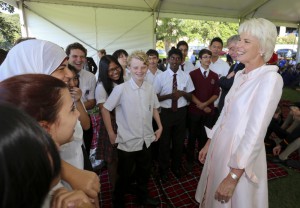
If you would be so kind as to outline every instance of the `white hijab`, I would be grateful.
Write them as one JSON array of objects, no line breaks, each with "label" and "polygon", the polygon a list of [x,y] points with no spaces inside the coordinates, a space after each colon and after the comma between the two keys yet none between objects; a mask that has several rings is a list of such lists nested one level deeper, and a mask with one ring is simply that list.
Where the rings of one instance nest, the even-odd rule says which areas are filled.
[{"label": "white hijab", "polygon": [[59,46],[51,42],[42,40],[32,39],[34,40],[27,40],[20,43],[13,47],[9,52],[6,58],[0,67],[0,81],[16,75],[32,73],[41,74],[46,74],[50,75],[55,69],[57,69],[67,56],[63,49]]}]

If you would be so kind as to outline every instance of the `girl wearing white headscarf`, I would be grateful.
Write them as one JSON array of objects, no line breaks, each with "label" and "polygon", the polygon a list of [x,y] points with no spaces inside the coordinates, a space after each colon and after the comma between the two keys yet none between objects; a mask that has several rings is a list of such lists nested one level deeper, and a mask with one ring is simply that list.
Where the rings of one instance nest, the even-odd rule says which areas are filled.
[{"label": "girl wearing white headscarf", "polygon": [[0,81],[13,76],[22,74],[33,73],[47,74],[50,75],[59,67],[62,62],[64,62],[67,56],[63,49],[57,45],[48,41],[41,40],[37,40],[33,39],[22,42],[13,47],[9,52],[6,58],[0,67]]},{"label": "girl wearing white headscarf", "polygon": [[[31,40],[23,41],[12,48],[9,52],[6,58],[0,67],[0,81],[16,75],[31,73],[46,74],[53,76],[63,81],[67,84],[73,78],[73,74],[67,67],[68,63],[66,54],[61,47],[51,42],[42,40],[33,39]],[[62,146],[60,150],[62,160],[62,168],[61,177],[71,185],[73,189],[78,189],[82,190],[91,198],[96,198],[100,188],[99,178],[95,173],[83,170],[83,155],[81,147],[83,143],[83,132],[79,120],[76,125],[74,135],[73,134],[74,141]],[[86,121],[89,120],[88,116],[80,99],[76,102],[77,107],[80,112],[80,116],[79,119],[83,125],[89,127],[90,124],[86,125]]]}]

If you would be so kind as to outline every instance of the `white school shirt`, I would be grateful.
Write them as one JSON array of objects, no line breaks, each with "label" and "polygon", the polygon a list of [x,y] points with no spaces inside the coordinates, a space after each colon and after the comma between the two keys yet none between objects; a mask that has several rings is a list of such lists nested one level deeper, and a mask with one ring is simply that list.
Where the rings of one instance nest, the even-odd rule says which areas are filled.
[{"label": "white school shirt", "polygon": [[217,74],[219,78],[223,76],[227,76],[228,72],[230,68],[229,64],[220,58],[218,58],[218,59],[214,64],[212,61],[209,67],[211,70]]},{"label": "white school shirt", "polygon": [[[174,73],[169,67],[167,70],[159,74],[154,81],[153,85],[156,92],[156,94],[163,95],[171,94],[173,90],[173,77]],[[195,89],[192,81],[189,75],[184,72],[179,68],[177,72],[176,71],[177,77],[176,75],[177,83],[177,89],[185,92],[190,93]],[[163,101],[159,101],[162,108],[171,108],[172,104],[172,100],[171,99],[167,99]],[[188,101],[183,97],[178,98],[178,108],[180,108],[188,105]]]},{"label": "white school shirt", "polygon": [[[184,72],[188,74],[188,76],[190,72],[196,69],[194,65],[189,61],[187,61],[189,60],[185,61],[183,66],[184,70]],[[180,69],[182,70],[182,65],[180,65]]]},{"label": "white school shirt", "polygon": [[118,127],[117,134],[116,143],[118,143],[118,149],[129,152],[139,151],[143,149],[143,145],[145,142],[147,149],[155,139],[154,131],[152,126],[153,110],[159,108],[159,103],[157,97],[151,84],[144,81],[141,87],[137,86],[132,78],[129,80],[122,84],[116,86],[104,104],[104,106],[107,110],[111,111],[115,108],[116,118],[116,122]]},{"label": "white school shirt", "polygon": [[144,79],[144,80],[153,85],[155,77],[159,74],[163,72],[161,70],[157,68],[157,70],[154,75],[150,70],[149,68],[148,70]]},{"label": "white school shirt", "polygon": [[94,74],[90,72],[83,69],[78,73],[79,75],[79,87],[82,91],[82,98],[81,98],[83,102],[87,102],[86,101],[95,99],[95,98],[96,78]]},{"label": "white school shirt", "polygon": [[[220,58],[218,58],[218,59],[214,64],[212,61],[209,67],[211,70],[217,74],[219,78],[223,76],[227,76],[228,72],[230,68],[229,64]],[[221,93],[220,91],[220,93],[218,99],[214,101],[214,106],[217,107],[218,107],[219,100]],[[221,88],[220,89],[221,91]]]},{"label": "white school shirt", "polygon": [[[107,99],[108,95],[104,87],[102,82],[98,82],[96,88],[95,93],[96,105],[100,104],[101,103],[105,103],[105,102]],[[114,88],[116,86],[118,85],[115,83],[113,83]]]}]

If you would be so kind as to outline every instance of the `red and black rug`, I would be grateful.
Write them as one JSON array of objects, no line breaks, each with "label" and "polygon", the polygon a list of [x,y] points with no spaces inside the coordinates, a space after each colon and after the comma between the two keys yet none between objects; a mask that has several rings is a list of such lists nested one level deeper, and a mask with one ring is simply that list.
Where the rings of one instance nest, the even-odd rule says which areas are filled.
[{"label": "red and black rug", "polygon": [[[193,172],[186,175],[179,179],[177,179],[171,171],[168,174],[169,180],[167,183],[163,183],[155,176],[151,176],[149,182],[148,188],[152,197],[159,198],[161,202],[160,208],[181,208],[186,207],[191,208],[195,208],[199,206],[195,199],[195,195],[196,189],[200,176],[202,168],[199,163],[195,163],[193,168]],[[100,176],[101,180],[101,187],[100,200],[101,208],[112,208],[111,191],[111,187],[108,178],[107,170],[103,169]],[[272,163],[268,163],[268,180],[272,180],[278,178],[283,177],[288,175],[287,171],[282,167]],[[126,197],[126,208],[136,208],[141,207],[136,203],[136,199],[135,195],[127,194]]]}]

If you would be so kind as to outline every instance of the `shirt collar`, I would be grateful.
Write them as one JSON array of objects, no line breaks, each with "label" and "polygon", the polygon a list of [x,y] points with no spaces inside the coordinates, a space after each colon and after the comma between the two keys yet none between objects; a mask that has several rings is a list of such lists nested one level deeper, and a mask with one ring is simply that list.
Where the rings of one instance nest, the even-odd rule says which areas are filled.
[{"label": "shirt collar", "polygon": [[176,73],[174,73],[168,66],[168,69],[167,70],[171,77],[172,76],[175,74],[180,74],[182,72],[183,72],[180,68],[182,66],[179,66],[179,68]]},{"label": "shirt collar", "polygon": [[143,83],[140,88],[135,82],[132,77],[131,77],[129,81],[131,86],[133,90],[144,89],[145,89],[145,80]]},{"label": "shirt collar", "polygon": [[208,76],[210,69],[209,68],[206,70],[200,65],[200,67],[199,67],[202,74],[204,74],[204,71],[207,71],[206,77],[207,76]]}]

